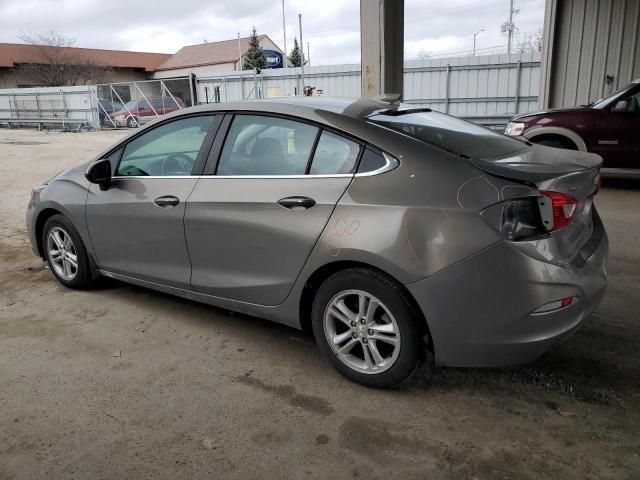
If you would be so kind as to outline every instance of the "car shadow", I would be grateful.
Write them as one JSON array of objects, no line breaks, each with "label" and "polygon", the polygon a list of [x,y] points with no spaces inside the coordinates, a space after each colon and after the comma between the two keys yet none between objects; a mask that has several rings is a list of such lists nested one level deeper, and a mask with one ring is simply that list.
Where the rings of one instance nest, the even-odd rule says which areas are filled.
[{"label": "car shadow", "polygon": [[[638,390],[637,378],[640,378],[640,344],[635,340],[638,336],[611,324],[605,316],[596,314],[575,335],[555,346],[546,354],[534,361],[523,365],[501,368],[435,368],[427,361],[420,366],[413,377],[399,386],[399,390],[428,391],[433,390],[465,392],[484,391],[493,395],[498,394],[529,398],[558,395],[593,404],[616,406]],[[313,335],[291,327],[262,319],[110,279],[104,279],[96,290],[113,291],[116,295],[139,301],[141,296],[152,301],[152,308],[170,309],[189,313],[172,319],[178,326],[180,322],[198,323],[224,330],[224,336],[242,338],[247,335],[264,343],[264,348],[280,350],[290,347],[292,341],[300,346],[295,352],[300,355],[311,355],[303,363],[324,362],[319,352],[315,350]]]}]

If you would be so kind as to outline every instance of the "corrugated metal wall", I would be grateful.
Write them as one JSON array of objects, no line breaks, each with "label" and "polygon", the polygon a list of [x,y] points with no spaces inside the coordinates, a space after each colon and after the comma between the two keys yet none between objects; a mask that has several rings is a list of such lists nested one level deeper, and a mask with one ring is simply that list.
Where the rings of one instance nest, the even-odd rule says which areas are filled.
[{"label": "corrugated metal wall", "polygon": [[[542,91],[543,106],[557,107],[585,104],[609,94],[640,76],[640,0],[547,0],[545,22],[545,42],[547,46],[544,61]],[[608,82],[606,76],[613,77]]]},{"label": "corrugated metal wall", "polygon": [[[514,114],[537,109],[540,75],[540,53],[521,54],[415,60],[405,62],[404,73],[404,96],[406,102],[423,104],[434,109],[487,124],[504,124]],[[359,64],[316,66],[305,68],[305,83],[323,91],[325,95],[359,97],[361,86]],[[213,101],[214,87],[219,85],[221,101],[229,101],[255,97],[255,83],[253,73],[235,71],[197,78],[198,98],[202,104],[206,101],[205,85],[208,89],[209,100]],[[264,97],[273,96],[294,95],[299,86],[300,69],[265,70],[261,76],[261,90]]]}]

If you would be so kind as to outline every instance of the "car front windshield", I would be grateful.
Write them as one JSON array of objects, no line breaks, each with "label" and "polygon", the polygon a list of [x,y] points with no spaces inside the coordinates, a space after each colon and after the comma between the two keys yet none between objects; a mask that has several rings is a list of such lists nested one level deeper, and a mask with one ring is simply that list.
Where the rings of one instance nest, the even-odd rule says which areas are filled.
[{"label": "car front windshield", "polygon": [[494,158],[510,154],[527,148],[526,144],[522,142],[481,126],[457,118],[452,116],[432,111],[410,111],[396,112],[392,114],[376,114],[368,117],[369,122],[397,131],[424,142],[460,156],[471,158]]}]

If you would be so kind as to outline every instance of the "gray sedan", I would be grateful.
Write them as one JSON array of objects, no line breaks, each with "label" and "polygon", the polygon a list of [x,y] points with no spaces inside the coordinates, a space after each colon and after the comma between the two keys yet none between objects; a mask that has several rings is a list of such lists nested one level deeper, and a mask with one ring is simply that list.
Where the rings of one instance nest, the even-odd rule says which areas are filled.
[{"label": "gray sedan", "polygon": [[262,101],[219,104],[181,110],[137,131],[84,165],[65,171],[33,190],[26,218],[33,251],[45,260],[56,279],[69,288],[88,288],[104,276],[308,330],[333,366],[348,378],[372,387],[389,387],[406,379],[425,358],[441,366],[502,366],[530,361],[576,330],[599,304],[606,286],[607,237],[593,202],[599,183],[600,158],[592,154],[533,145],[446,115],[387,99],[363,100],[300,97]]}]

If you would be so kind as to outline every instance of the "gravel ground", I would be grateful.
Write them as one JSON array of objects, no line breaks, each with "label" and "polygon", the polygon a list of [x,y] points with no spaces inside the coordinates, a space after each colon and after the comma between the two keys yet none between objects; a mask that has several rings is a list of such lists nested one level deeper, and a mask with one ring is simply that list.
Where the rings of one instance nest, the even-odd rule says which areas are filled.
[{"label": "gravel ground", "polygon": [[343,379],[321,358],[311,339],[293,329],[115,282],[92,292],[76,292],[61,287],[30,250],[23,218],[31,188],[66,167],[76,165],[118,139],[124,132],[82,133],[53,133],[0,130],[0,478],[268,478],[589,479],[640,479],[640,181],[607,181],[596,201],[611,238],[610,285],[602,305],[579,332],[530,365],[503,369],[439,369],[429,381],[424,371],[402,389],[381,391],[367,389]]}]

